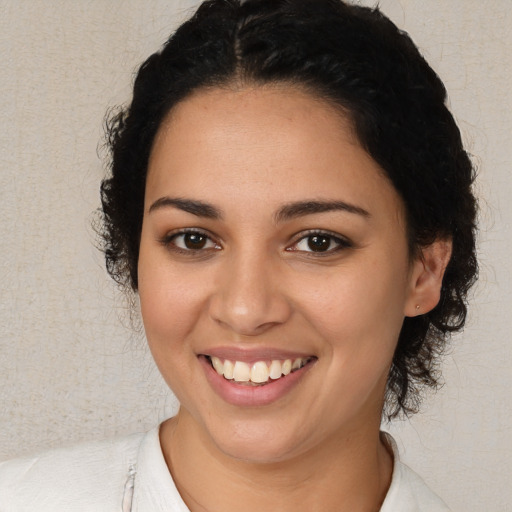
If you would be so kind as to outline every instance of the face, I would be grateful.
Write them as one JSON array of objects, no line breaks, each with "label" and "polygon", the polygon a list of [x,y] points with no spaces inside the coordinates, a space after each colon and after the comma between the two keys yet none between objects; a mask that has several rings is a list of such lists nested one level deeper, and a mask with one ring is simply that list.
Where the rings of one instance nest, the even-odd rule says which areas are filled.
[{"label": "face", "polygon": [[375,162],[358,144],[348,120],[326,103],[293,88],[284,86],[200,91],[175,107],[158,132],[149,163],[139,261],[139,294],[148,343],[160,371],[180,401],[182,420],[224,454],[254,461],[283,460],[330,443],[338,438],[378,429],[386,380],[403,319],[412,301],[411,267],[406,240],[403,206],[396,191]]}]

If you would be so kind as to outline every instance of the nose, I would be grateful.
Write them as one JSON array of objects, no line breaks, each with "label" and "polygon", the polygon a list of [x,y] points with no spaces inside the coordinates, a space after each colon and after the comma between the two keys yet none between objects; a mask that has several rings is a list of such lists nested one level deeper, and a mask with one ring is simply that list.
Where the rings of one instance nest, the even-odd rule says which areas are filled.
[{"label": "nose", "polygon": [[210,315],[213,320],[239,335],[248,336],[256,336],[265,332],[275,326],[285,323],[291,315],[292,310],[291,305],[286,296],[284,280],[276,265],[263,257],[252,255],[247,257],[232,258],[226,262],[219,278],[218,284],[210,302]]}]

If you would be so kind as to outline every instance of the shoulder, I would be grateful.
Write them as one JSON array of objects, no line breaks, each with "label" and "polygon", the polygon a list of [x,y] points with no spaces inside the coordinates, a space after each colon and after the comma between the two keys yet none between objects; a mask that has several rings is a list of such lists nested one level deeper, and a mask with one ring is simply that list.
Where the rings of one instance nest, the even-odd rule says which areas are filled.
[{"label": "shoulder", "polygon": [[32,457],[22,458],[0,463],[0,512],[46,511],[65,510],[70,512],[92,510],[99,512],[119,509],[130,467],[136,462],[138,449],[144,434],[135,434],[127,437],[79,445],[74,447],[54,450]]},{"label": "shoulder", "polygon": [[380,512],[450,512],[450,510],[440,497],[431,490],[420,476],[410,468],[399,460],[396,444],[390,435],[386,434],[385,438],[387,442],[392,448],[394,456],[394,467],[391,484]]}]

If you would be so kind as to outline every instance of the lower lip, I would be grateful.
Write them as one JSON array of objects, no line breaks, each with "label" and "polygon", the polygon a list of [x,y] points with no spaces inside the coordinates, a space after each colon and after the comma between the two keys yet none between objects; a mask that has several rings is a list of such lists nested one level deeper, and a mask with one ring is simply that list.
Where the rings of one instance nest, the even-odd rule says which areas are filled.
[{"label": "lower lip", "polygon": [[313,364],[314,359],[301,368],[291,373],[276,380],[271,380],[265,385],[254,386],[239,384],[232,380],[228,380],[214,370],[209,361],[205,356],[199,356],[199,360],[202,365],[209,383],[215,392],[226,402],[233,405],[247,407],[268,405],[280,399],[289,393],[302,379]]}]

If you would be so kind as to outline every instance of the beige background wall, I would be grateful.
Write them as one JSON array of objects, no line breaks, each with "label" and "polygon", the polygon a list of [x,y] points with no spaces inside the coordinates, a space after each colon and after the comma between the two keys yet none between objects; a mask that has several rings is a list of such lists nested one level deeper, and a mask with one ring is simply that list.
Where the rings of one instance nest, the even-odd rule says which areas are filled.
[{"label": "beige background wall", "polygon": [[[97,152],[105,109],[128,99],[133,72],[137,64],[164,41],[171,28],[185,18],[194,0],[0,0],[0,459],[66,443],[126,433],[147,428],[172,412],[175,401],[162,383],[144,347],[143,336],[130,330],[127,306],[105,274],[101,254],[94,249],[95,235],[89,224],[98,205],[98,186],[103,170]],[[446,386],[427,405],[421,415],[392,427],[406,458],[456,511],[512,511],[512,409],[509,392],[512,385],[511,301],[512,263],[512,181],[510,170],[512,159],[512,1],[503,0],[381,0],[382,9],[410,34],[447,84],[452,108],[480,170],[478,189],[482,200],[480,249],[482,270],[466,332],[456,337],[445,367]]]}]

